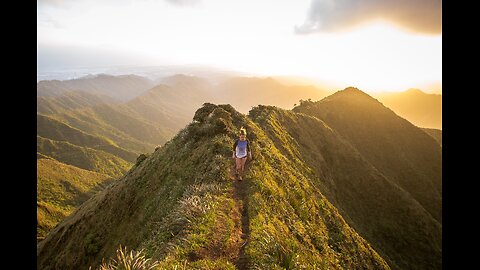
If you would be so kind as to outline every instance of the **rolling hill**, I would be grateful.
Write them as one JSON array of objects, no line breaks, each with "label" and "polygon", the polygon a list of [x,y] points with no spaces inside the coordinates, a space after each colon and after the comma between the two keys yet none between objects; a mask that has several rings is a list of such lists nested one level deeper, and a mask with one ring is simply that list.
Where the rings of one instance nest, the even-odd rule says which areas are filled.
[{"label": "rolling hill", "polygon": [[311,115],[323,120],[351,143],[367,160],[392,181],[410,193],[435,219],[441,223],[442,173],[441,175],[442,160],[441,149],[436,141],[430,136],[406,120],[398,116],[391,110],[367,94],[355,88],[350,87],[317,102],[306,102],[294,109],[294,111]]},{"label": "rolling hill", "polygon": [[49,97],[58,96],[70,91],[83,91],[92,94],[109,97],[118,102],[125,102],[135,97],[154,86],[154,84],[150,79],[135,75],[127,75],[115,76],[104,74],[97,75],[91,75],[76,79],[59,81],[60,80],[48,80],[37,82],[37,97],[44,96]]},{"label": "rolling hill", "polygon": [[105,174],[114,177],[118,177],[123,176],[124,173],[129,170],[133,163],[124,160],[114,155],[100,150],[96,150],[91,148],[78,146],[64,141],[56,141],[37,136],[37,152],[44,156],[50,157],[63,163],[94,172]]},{"label": "rolling hill", "polygon": [[[158,146],[162,145],[190,122],[197,108],[206,101],[213,101],[221,89],[217,89],[205,79],[193,76],[179,74],[163,78],[157,86],[144,90],[151,85],[149,81],[137,76],[109,76],[105,75],[91,76],[75,80],[61,81],[42,81],[37,84],[37,158],[54,158],[63,165],[67,164],[82,169],[118,177],[128,170],[139,154],[152,151]],[[267,91],[273,91],[273,87],[281,85],[276,83]],[[263,91],[264,86],[254,88]],[[258,80],[251,85],[263,82]],[[249,106],[253,106],[254,102],[250,101]],[[42,178],[48,178],[45,173]],[[116,95],[120,93],[120,100]],[[52,167],[58,163],[51,163]],[[45,234],[47,230],[41,230]]]},{"label": "rolling hill", "polygon": [[93,106],[98,104],[107,103],[117,103],[115,100],[107,96],[98,94],[92,94],[84,91],[80,91],[65,91],[58,95],[52,96],[37,96],[37,112],[46,115],[53,114],[68,110],[83,108]]},{"label": "rolling hill", "polygon": [[41,240],[61,221],[67,216],[71,214],[75,209],[93,195],[104,188],[113,181],[112,177],[107,175],[93,172],[62,163],[50,158],[44,157],[37,159],[37,240]]},{"label": "rolling hill", "polygon": [[[121,103],[112,102],[113,96],[108,99],[106,95],[112,95],[113,90],[105,91],[90,90],[74,91],[59,91],[54,95],[45,95],[37,97],[37,112],[89,134],[105,138],[111,141],[121,148],[138,154],[151,151],[158,145],[162,145],[191,121],[196,109],[206,102],[222,103],[230,103],[246,111],[260,102],[281,107],[290,108],[301,99],[313,99],[323,97],[325,93],[311,86],[286,86],[270,78],[235,78],[214,86],[203,78],[179,74],[163,78],[160,84],[131,97],[128,101]],[[46,82],[40,82],[38,87],[41,94],[46,91],[56,83]],[[82,79],[100,84],[102,76]],[[120,81],[121,78],[114,77],[108,79]],[[62,81],[67,85],[71,85],[71,81]],[[141,84],[135,87],[139,88],[146,85]],[[84,86],[91,86],[92,82]],[[100,88],[96,85],[93,89]]]},{"label": "rolling hill", "polygon": [[151,151],[158,145],[164,144],[171,135],[169,131],[144,119],[129,107],[123,104],[100,104],[93,106],[80,109],[70,110],[49,116],[56,120],[85,133],[104,138],[112,142],[120,148],[136,154]]},{"label": "rolling hill", "polygon": [[[246,116],[229,105],[204,104],[193,116],[193,121],[162,147],[149,154],[143,155],[123,177],[86,201],[74,213],[63,220],[37,247],[37,269],[72,269],[96,267],[105,259],[113,257],[120,245],[145,252],[146,256],[158,262],[158,269],[172,269],[176,267],[230,269],[442,269],[441,210],[441,147],[433,138],[358,89],[347,88],[317,102],[306,100],[292,110],[263,105],[255,106]],[[232,179],[231,147],[239,126],[245,126],[252,144],[254,159],[249,163],[245,181],[239,182]]]},{"label": "rolling hill", "polygon": [[44,138],[53,140],[67,142],[82,147],[86,147],[106,152],[130,162],[134,162],[138,155],[134,152],[128,151],[117,146],[113,142],[101,137],[92,135],[70,126],[50,117],[45,115],[37,114],[37,135]]}]

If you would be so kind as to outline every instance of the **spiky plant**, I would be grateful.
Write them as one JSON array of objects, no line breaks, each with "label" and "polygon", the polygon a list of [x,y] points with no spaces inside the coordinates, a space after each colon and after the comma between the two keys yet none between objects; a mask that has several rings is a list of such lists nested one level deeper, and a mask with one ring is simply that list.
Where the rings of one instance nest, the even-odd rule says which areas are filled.
[{"label": "spiky plant", "polygon": [[139,251],[130,250],[130,252],[127,252],[127,248],[120,245],[116,252],[118,257],[115,259],[111,259],[108,263],[104,262],[96,269],[99,270],[151,270],[158,266],[158,261],[153,261],[145,256],[143,252],[143,249]]}]

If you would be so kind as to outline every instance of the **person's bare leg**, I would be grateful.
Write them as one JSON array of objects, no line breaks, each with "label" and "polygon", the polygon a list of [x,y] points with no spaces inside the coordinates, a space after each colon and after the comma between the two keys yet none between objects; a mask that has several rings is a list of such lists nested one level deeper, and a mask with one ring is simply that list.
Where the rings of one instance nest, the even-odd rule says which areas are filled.
[{"label": "person's bare leg", "polygon": [[239,158],[235,158],[236,166],[236,177],[238,178],[240,176],[241,168],[241,159]]},{"label": "person's bare leg", "polygon": [[246,161],[246,158],[241,158],[240,161],[240,174],[239,179],[242,180],[243,180],[244,169]]}]

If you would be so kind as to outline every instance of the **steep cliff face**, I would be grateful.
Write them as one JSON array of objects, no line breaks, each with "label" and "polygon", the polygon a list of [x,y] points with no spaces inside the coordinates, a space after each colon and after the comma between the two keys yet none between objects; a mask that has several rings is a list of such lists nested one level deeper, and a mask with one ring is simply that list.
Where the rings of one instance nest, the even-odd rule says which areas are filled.
[{"label": "steep cliff face", "polygon": [[[159,270],[185,266],[196,269],[273,269],[281,267],[291,269],[441,269],[441,225],[408,189],[400,185],[401,181],[393,178],[398,172],[387,173],[354,140],[344,134],[342,128],[330,123],[320,114],[284,110],[271,106],[256,106],[246,115],[239,113],[231,105],[217,105],[206,103],[196,111],[193,121],[164,146],[138,159],[136,164],[126,175],[86,202],[62,222],[37,246],[37,269],[86,269],[98,266],[104,259],[113,257],[120,245],[136,250],[144,250],[146,256],[159,263]],[[247,129],[247,137],[252,142],[253,160],[248,160],[245,181],[239,182],[232,178],[231,148],[238,130],[242,126]],[[396,147],[390,155],[402,155]]]}]

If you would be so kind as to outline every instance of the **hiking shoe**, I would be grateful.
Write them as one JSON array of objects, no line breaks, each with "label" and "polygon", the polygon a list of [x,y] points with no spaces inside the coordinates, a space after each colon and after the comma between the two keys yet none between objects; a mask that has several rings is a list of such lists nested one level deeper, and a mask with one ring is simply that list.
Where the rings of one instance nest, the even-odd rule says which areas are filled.
[{"label": "hiking shoe", "polygon": [[242,176],[239,175],[238,178],[239,181],[242,181],[242,179],[243,181]]}]

